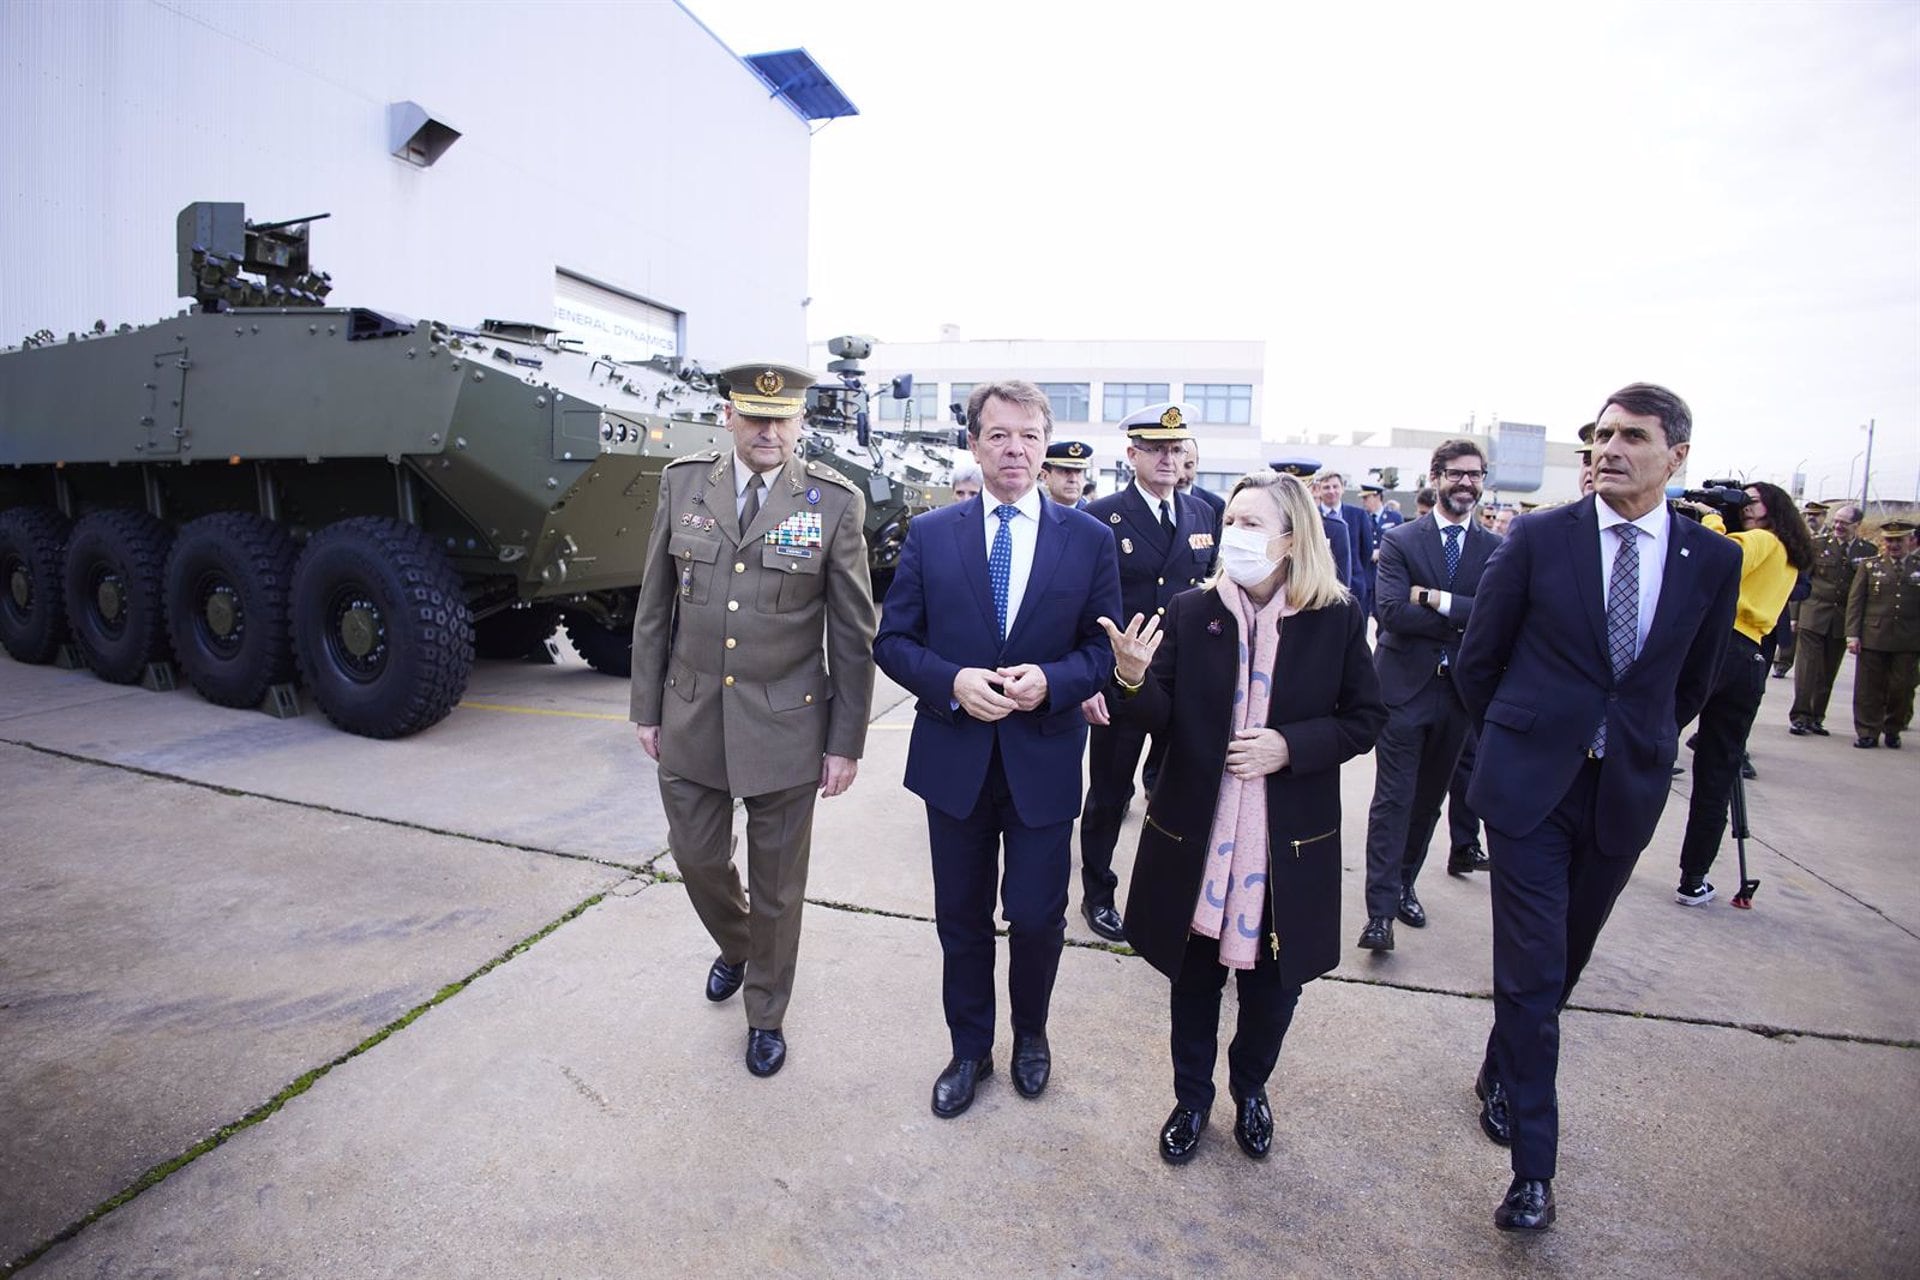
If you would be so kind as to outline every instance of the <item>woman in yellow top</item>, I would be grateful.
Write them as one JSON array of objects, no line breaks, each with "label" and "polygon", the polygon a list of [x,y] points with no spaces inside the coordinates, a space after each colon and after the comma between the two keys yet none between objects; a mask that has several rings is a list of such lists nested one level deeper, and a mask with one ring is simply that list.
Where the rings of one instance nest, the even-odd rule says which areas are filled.
[{"label": "woman in yellow top", "polygon": [[[1748,502],[1741,512],[1742,530],[1726,534],[1741,545],[1743,564],[1735,622],[1714,689],[1699,716],[1693,763],[1693,787],[1680,861],[1681,879],[1675,896],[1682,905],[1704,905],[1714,897],[1715,889],[1706,879],[1726,829],[1731,795],[1750,730],[1765,691],[1767,665],[1760,645],[1778,619],[1800,571],[1812,566],[1816,555],[1810,534],[1791,496],[1774,484],[1758,482],[1745,486]],[[1727,533],[1718,515],[1705,514],[1705,525]]]}]

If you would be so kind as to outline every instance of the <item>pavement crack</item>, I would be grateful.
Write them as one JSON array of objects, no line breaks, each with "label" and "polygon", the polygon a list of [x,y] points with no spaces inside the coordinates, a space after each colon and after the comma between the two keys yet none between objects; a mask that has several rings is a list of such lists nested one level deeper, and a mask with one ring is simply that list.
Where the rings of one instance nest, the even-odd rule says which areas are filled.
[{"label": "pavement crack", "polygon": [[0,1265],[0,1277],[13,1275],[46,1253],[239,1134],[265,1120],[306,1091],[335,1068],[357,1058],[467,988],[470,984],[526,951],[603,900],[608,892],[595,893],[461,978],[440,988],[429,998],[366,1037],[350,1049],[299,1076],[265,1102],[169,1160],[153,1166],[133,1182],[16,1259]]},{"label": "pavement crack", "polygon": [[325,804],[210,783],[188,777],[58,749],[23,740],[0,738],[0,745],[15,746],[54,758],[198,789],[233,798],[253,799],[318,813],[354,819],[410,831],[603,866],[633,874],[648,874],[648,868],[663,855],[657,854],[640,862],[628,862],[586,854],[543,847],[391,817],[368,814]]}]

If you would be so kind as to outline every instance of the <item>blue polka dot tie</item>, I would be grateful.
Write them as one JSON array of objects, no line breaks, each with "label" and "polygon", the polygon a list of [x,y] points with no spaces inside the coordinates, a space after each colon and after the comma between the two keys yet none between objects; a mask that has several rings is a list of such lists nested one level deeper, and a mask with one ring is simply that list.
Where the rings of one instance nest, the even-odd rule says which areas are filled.
[{"label": "blue polka dot tie", "polygon": [[989,569],[1000,639],[1005,640],[1008,630],[1008,612],[1012,554],[1010,526],[1012,520],[1018,513],[1018,508],[1010,504],[1002,504],[996,507],[993,514],[1001,521],[994,538],[989,560]]},{"label": "blue polka dot tie", "polygon": [[1461,544],[1462,527],[1458,525],[1449,525],[1443,531],[1445,539],[1444,548],[1448,585],[1449,589],[1453,586],[1460,563],[1462,549]]}]

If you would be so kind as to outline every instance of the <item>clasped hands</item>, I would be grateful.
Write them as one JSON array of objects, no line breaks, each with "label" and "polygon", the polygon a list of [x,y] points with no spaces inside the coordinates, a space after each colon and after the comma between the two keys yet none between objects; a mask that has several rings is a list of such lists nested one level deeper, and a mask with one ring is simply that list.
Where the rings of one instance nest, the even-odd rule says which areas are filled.
[{"label": "clasped hands", "polygon": [[974,667],[962,668],[955,676],[952,692],[953,699],[974,719],[988,722],[997,721],[1016,711],[1034,711],[1045,702],[1048,694],[1047,678],[1037,664],[1024,663],[1013,666],[991,669]]}]

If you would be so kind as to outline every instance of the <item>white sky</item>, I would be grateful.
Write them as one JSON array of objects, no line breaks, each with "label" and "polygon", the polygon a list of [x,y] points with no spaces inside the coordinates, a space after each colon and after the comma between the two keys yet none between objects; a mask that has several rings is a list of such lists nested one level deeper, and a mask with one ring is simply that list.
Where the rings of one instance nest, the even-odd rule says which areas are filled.
[{"label": "white sky", "polygon": [[688,6],[739,54],[805,46],[863,113],[825,126],[813,140],[810,338],[851,331],[897,341],[930,340],[950,321],[971,338],[1259,338],[1268,342],[1266,433],[1450,427],[1495,413],[1569,439],[1617,385],[1646,378],[1686,396],[1696,417],[1690,478],[1729,473],[1787,483],[1798,466],[1813,497],[1843,492],[1875,418],[1874,497],[1920,499],[1920,3],[1421,4],[1069,3],[1064,0],[687,0]]}]

